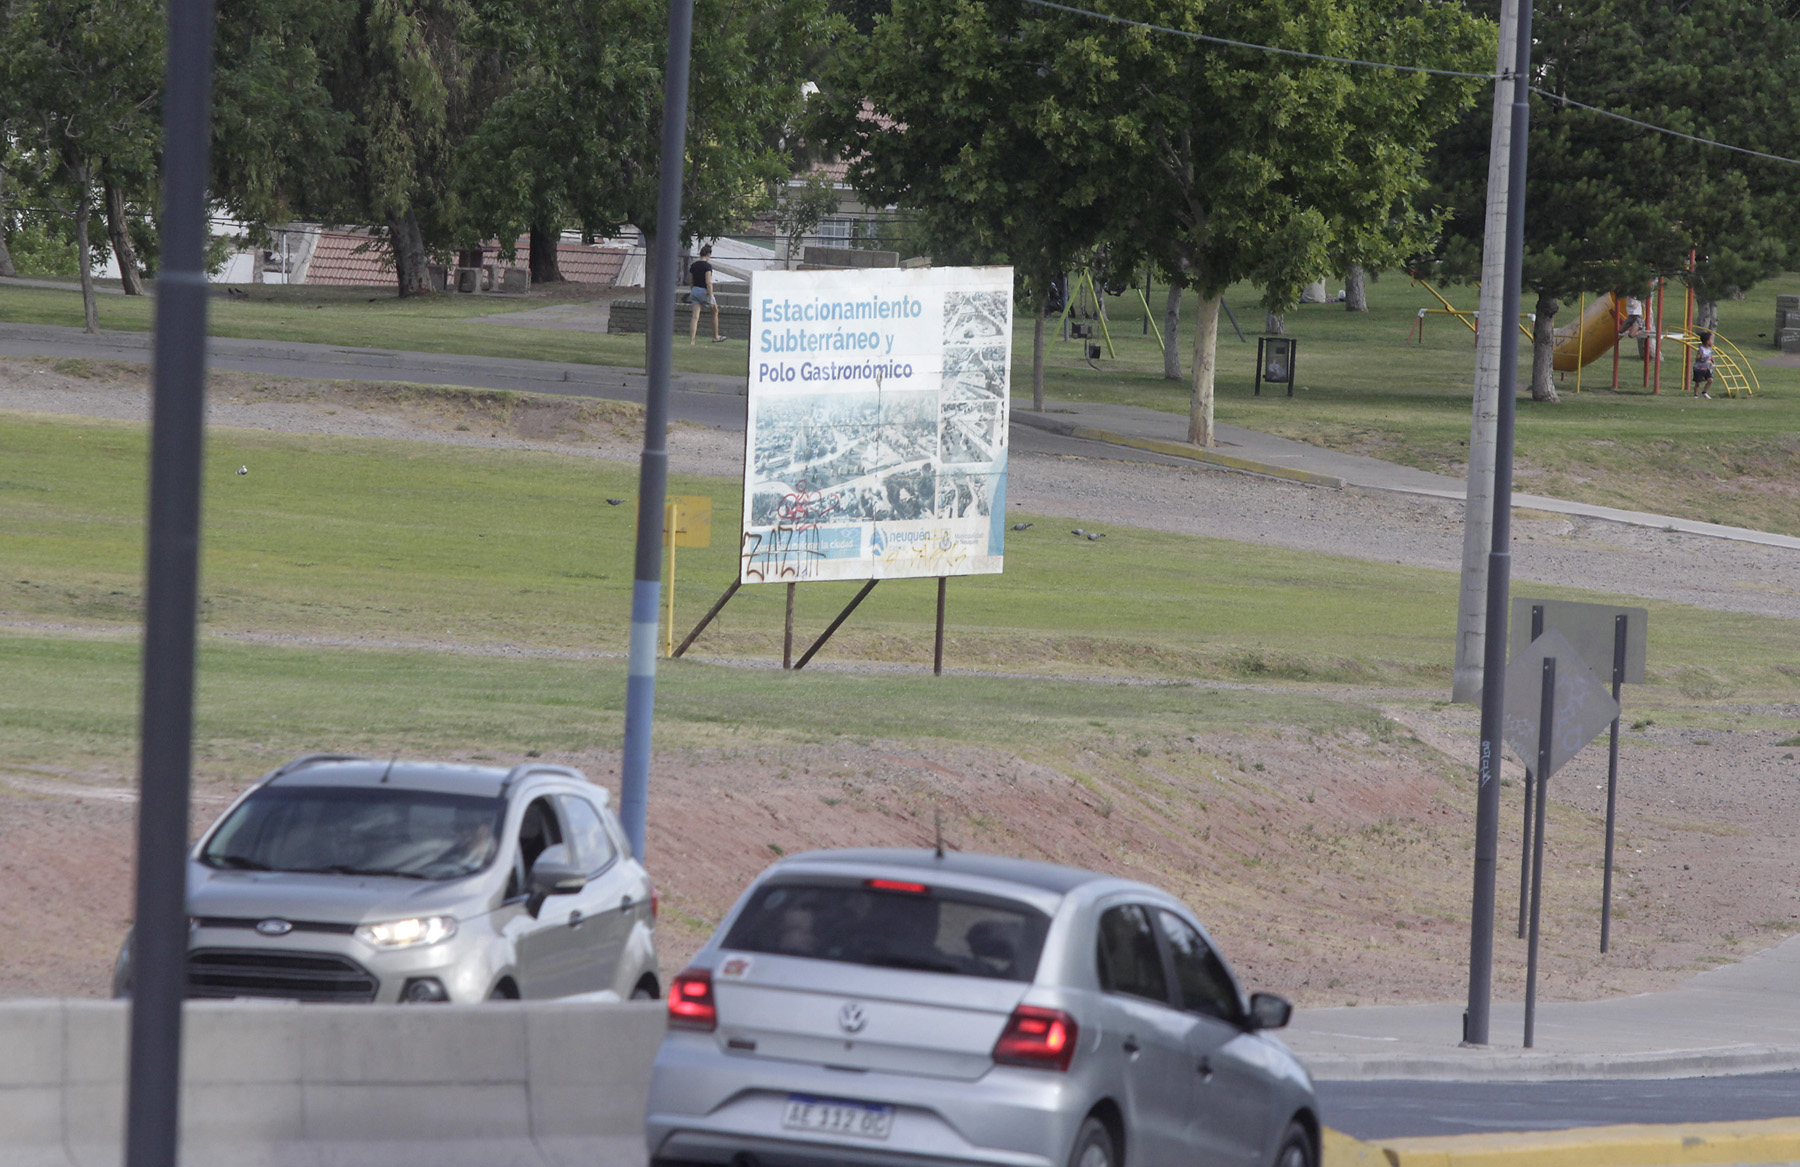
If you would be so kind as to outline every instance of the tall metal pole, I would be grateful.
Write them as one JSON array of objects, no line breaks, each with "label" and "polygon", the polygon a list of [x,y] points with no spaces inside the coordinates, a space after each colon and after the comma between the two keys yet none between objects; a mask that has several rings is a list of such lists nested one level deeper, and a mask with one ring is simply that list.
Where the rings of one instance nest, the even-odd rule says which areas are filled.
[{"label": "tall metal pole", "polygon": [[681,188],[683,180],[693,0],[670,0],[656,234],[646,273],[648,343],[644,449],[641,458],[622,769],[620,815],[628,840],[640,861],[645,857],[648,785],[653,717],[661,570],[660,556],[667,485],[666,438],[674,314],[674,276],[681,232]]},{"label": "tall metal pole", "polygon": [[1507,238],[1503,304],[1499,320],[1490,324],[1502,334],[1497,406],[1492,531],[1488,567],[1472,907],[1469,990],[1463,1037],[1466,1044],[1486,1045],[1489,1039],[1495,911],[1495,886],[1499,813],[1499,774],[1504,705],[1505,661],[1510,584],[1510,522],[1518,347],[1517,320],[1521,301],[1531,49],[1531,0],[1518,0],[1518,12],[1509,163]]},{"label": "tall metal pole", "polygon": [[209,170],[211,57],[213,16],[212,0],[171,0],[168,11],[164,104],[162,251],[156,298],[145,614],[140,712],[140,785],[125,1148],[128,1167],[175,1167],[178,1154],[182,1012],[186,983],[186,862],[192,746],[206,361],[206,181]]}]

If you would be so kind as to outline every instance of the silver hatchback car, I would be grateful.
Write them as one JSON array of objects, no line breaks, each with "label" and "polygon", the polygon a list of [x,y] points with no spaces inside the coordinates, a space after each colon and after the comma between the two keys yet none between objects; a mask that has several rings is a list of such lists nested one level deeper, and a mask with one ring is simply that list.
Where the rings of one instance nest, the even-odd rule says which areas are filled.
[{"label": "silver hatchback car", "polygon": [[[658,996],[654,890],[609,807],[609,793],[569,767],[532,762],[510,768],[309,754],[265,775],[237,800],[198,842],[188,863],[189,997],[263,997],[336,1002],[474,1002],[496,998],[549,998],[610,992],[622,998]],[[115,994],[130,993],[131,963],[129,937],[115,971]]]},{"label": "silver hatchback car", "polygon": [[668,986],[669,1030],[652,1073],[645,1132],[654,1167],[694,1163],[757,1167],[988,1165],[995,1167],[1316,1167],[1320,1145],[1319,1108],[1308,1074],[1268,1030],[1287,1024],[1292,1006],[1273,994],[1244,995],[1197,920],[1179,900],[1149,885],[1041,862],[932,851],[864,850],[808,853],[780,861],[754,881],[695,960]]}]

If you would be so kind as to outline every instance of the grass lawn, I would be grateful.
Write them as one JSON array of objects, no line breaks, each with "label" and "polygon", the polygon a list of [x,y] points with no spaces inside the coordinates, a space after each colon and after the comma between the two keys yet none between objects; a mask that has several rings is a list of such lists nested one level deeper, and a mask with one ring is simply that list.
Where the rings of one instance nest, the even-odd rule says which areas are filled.
[{"label": "grass lawn", "polygon": [[[1800,273],[1757,286],[1746,300],[1721,304],[1721,331],[1743,349],[1762,381],[1761,397],[1697,402],[1680,391],[1678,364],[1666,361],[1661,395],[1645,394],[1635,357],[1621,362],[1621,393],[1610,391],[1611,358],[1589,365],[1579,394],[1571,375],[1563,384],[1561,405],[1519,404],[1515,485],[1520,491],[1800,535],[1800,369],[1757,364],[1772,355],[1766,337],[1775,294],[1800,291]],[[1368,314],[1350,314],[1340,305],[1305,305],[1286,315],[1288,334],[1298,340],[1296,395],[1250,395],[1255,343],[1263,318],[1252,288],[1240,285],[1226,298],[1251,342],[1242,342],[1222,318],[1216,412],[1219,421],[1453,475],[1464,472],[1474,336],[1448,316],[1429,317],[1422,343],[1408,342],[1419,309],[1438,306],[1432,295],[1397,272],[1370,283]],[[269,287],[244,300],[213,300],[209,323],[214,334],[401,349],[642,366],[643,338],[514,327],[482,322],[475,317],[538,308],[546,299],[429,297],[406,301],[367,289]],[[1107,302],[1116,354],[1090,369],[1075,342],[1047,344],[1046,393],[1053,399],[1121,402],[1184,415],[1189,404],[1186,383],[1163,380],[1161,350],[1135,291]],[[0,287],[0,320],[79,326],[80,296],[66,291]],[[675,348],[675,368],[684,371],[742,375],[746,352],[735,344]],[[151,303],[142,297],[102,296],[99,305],[104,328],[148,329]],[[1021,319],[1015,329],[1015,401],[1028,404],[1031,320]],[[1475,288],[1445,288],[1444,293],[1461,308],[1476,306]],[[1183,370],[1190,369],[1191,332],[1183,329]],[[1672,291],[1665,310],[1678,323],[1681,299]],[[1160,328],[1161,288],[1148,299]],[[1196,301],[1189,295],[1181,319],[1191,326]]]},{"label": "grass lawn", "polygon": [[[433,755],[483,750],[516,756],[531,750],[564,753],[616,748],[622,739],[625,661],[518,660],[441,653],[235,644],[212,638],[199,655],[196,748],[213,767],[242,770],[320,747]],[[1099,684],[1026,678],[870,676],[754,669],[676,660],[664,663],[659,675],[656,728],[659,745],[707,748],[730,744],[930,739],[1030,749],[1076,749],[1089,740],[1169,737],[1274,721],[1323,733],[1349,726],[1379,731],[1381,718],[1364,704],[1297,693],[1222,691],[1186,684]],[[15,764],[65,767],[128,761],[136,745],[138,654],[136,642],[123,638],[0,633],[0,656],[10,682],[0,706],[0,753]]]},{"label": "grass lawn", "polygon": [[[325,741],[427,749],[482,742],[567,748],[616,736],[629,610],[633,508],[604,502],[633,492],[632,467],[571,456],[217,429],[209,437],[203,576],[205,629],[203,735],[233,750],[282,752]],[[1456,579],[1450,573],[1120,528],[1099,542],[1072,539],[1045,519],[1009,540],[1006,574],[958,580],[949,590],[948,666],[1001,674],[925,683],[936,589],[930,581],[892,581],[878,588],[823,655],[911,663],[911,676],[788,675],[692,661],[666,665],[660,707],[675,724],[773,727],[785,733],[958,736],[999,720],[1010,734],[1060,733],[1085,721],[1154,716],[1166,728],[1194,715],[1205,689],[1090,683],[1117,677],[1254,681],[1277,688],[1392,685],[1447,689]],[[98,638],[15,631],[0,638],[0,754],[21,759],[129,747],[135,674],[133,630],[140,611],[145,432],[134,424],[0,414],[0,540],[8,549],[0,606],[15,622],[77,624]],[[1790,622],[1652,604],[1651,678],[1633,708],[1693,709],[1719,699],[1788,699],[1800,633]],[[745,588],[695,650],[706,657],[779,659],[783,588]],[[677,625],[685,630],[736,573],[731,541],[681,553]],[[802,646],[853,593],[854,584],[799,588],[796,620]],[[675,478],[673,491],[712,496],[724,530],[741,499],[735,479]],[[1620,599],[1565,589],[1533,589],[1563,598]],[[787,701],[769,701],[770,685],[789,686]]]},{"label": "grass lawn", "polygon": [[[1670,345],[1659,396],[1646,393],[1634,348],[1620,364],[1621,392],[1612,392],[1610,355],[1587,366],[1579,394],[1572,374],[1559,384],[1561,405],[1535,404],[1522,394],[1517,415],[1516,488],[1526,492],[1800,535],[1800,369],[1765,365],[1775,294],[1800,292],[1800,273],[1761,284],[1745,300],[1720,304],[1720,332],[1738,344],[1761,380],[1763,393],[1755,399],[1697,401],[1679,390],[1680,366]],[[1287,334],[1297,340],[1295,396],[1251,395],[1256,339],[1264,319],[1252,289],[1242,285],[1226,297],[1250,341],[1241,341],[1222,318],[1216,409],[1218,421],[1457,476],[1465,472],[1475,337],[1446,315],[1427,317],[1423,344],[1407,340],[1420,308],[1438,307],[1430,293],[1396,272],[1368,285],[1369,313],[1349,314],[1341,304],[1305,305],[1286,315]],[[1163,380],[1161,348],[1143,333],[1143,307],[1132,292],[1107,302],[1118,357],[1090,370],[1075,342],[1047,344],[1046,394],[1052,398],[1123,402],[1186,415],[1189,395],[1187,384]],[[1029,394],[1030,321],[1025,321],[1015,348],[1015,408],[1021,387]],[[1473,310],[1479,297],[1475,288],[1441,288],[1454,305]],[[1675,325],[1682,319],[1679,289],[1670,289],[1664,310]],[[1191,332],[1183,330],[1183,373],[1191,371]],[[1183,306],[1183,325],[1193,320],[1195,300],[1190,294]],[[1529,370],[1529,343],[1521,336],[1521,371]],[[1558,314],[1564,324],[1577,317],[1576,304]],[[1158,287],[1148,302],[1159,310],[1164,292]]]}]

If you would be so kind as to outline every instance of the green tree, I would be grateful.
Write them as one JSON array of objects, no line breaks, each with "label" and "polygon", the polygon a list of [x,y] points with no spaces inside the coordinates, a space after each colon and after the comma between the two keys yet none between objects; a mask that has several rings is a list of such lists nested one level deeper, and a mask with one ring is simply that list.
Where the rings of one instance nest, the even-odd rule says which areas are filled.
[{"label": "green tree", "polygon": [[[567,223],[598,237],[635,225],[651,243],[655,235],[667,11],[666,0],[486,0],[478,34],[484,45],[509,57],[511,84],[484,110],[461,156],[456,185],[466,222],[481,233],[510,241],[524,228],[548,250]],[[684,241],[724,233],[745,223],[793,173],[790,129],[802,108],[804,83],[843,27],[820,0],[698,0],[695,10],[681,235]]]},{"label": "green tree", "polygon": [[[1424,245],[1434,223],[1413,206],[1430,140],[1473,98],[1472,81],[1364,68],[1210,45],[1177,34],[1060,15],[1016,0],[895,0],[887,16],[876,20],[865,50],[848,58],[828,111],[863,192],[919,209],[946,238],[965,241],[964,254],[1013,259],[1034,286],[1096,240],[1106,240],[1115,269],[1141,271],[1146,260],[1202,298],[1195,329],[1190,439],[1210,446],[1218,303],[1226,286],[1248,278],[1264,288],[1266,307],[1282,311],[1330,261],[1384,264]],[[1420,0],[1263,0],[1225,5],[1199,0],[1136,0],[1113,12],[1149,24],[1309,52],[1462,69],[1482,69],[1492,29],[1457,5]],[[869,125],[855,104],[865,96],[878,119]]]},{"label": "green tree", "polygon": [[0,115],[0,278],[12,278],[18,275],[6,242],[13,231],[15,219],[9,207],[7,197],[7,180],[9,168],[13,165],[11,129],[7,122]]},{"label": "green tree", "polygon": [[[1435,223],[1415,203],[1431,141],[1474,98],[1474,81],[1348,65],[1207,44],[1151,30],[1109,28],[1095,37],[1092,72],[1110,79],[1106,129],[1119,148],[1118,181],[1133,193],[1114,238],[1180,276],[1201,295],[1194,335],[1189,441],[1213,445],[1213,387],[1220,297],[1230,284],[1246,279],[1263,288],[1265,309],[1278,313],[1296,304],[1306,283],[1340,263],[1388,265],[1430,239]],[[1185,0],[1151,0],[1126,15],[1162,26],[1324,55],[1478,71],[1492,54],[1492,28],[1457,5],[1404,0],[1305,0],[1212,6]]]},{"label": "green tree", "polygon": [[625,217],[619,192],[626,183],[627,147],[660,112],[661,61],[655,33],[662,29],[652,5],[616,0],[482,0],[471,36],[486,55],[507,63],[496,95],[483,108],[459,156],[454,185],[469,233],[478,238],[498,238],[506,248],[523,232],[530,233],[532,282],[561,279],[555,261],[557,240],[566,225],[575,224],[590,234],[609,234]]},{"label": "green tree", "polygon": [[906,207],[939,261],[1013,264],[1017,272],[1019,299],[1034,310],[1033,409],[1043,409],[1043,346],[1050,287],[1106,232],[1117,189],[1112,154],[1096,112],[1105,107],[1107,77],[1091,68],[1096,25],[1008,0],[898,0],[830,66],[809,119],[812,130],[850,163],[849,179],[869,203]]},{"label": "green tree", "polygon": [[162,64],[162,16],[160,6],[141,0],[6,0],[0,10],[0,123],[10,124],[17,136],[25,171],[44,195],[70,218],[74,228],[87,331],[99,330],[92,273],[95,248],[89,232],[97,197],[104,207],[125,178],[152,172],[159,140],[158,109]]},{"label": "green tree", "polygon": [[[1552,365],[1555,321],[1563,305],[1580,292],[1640,291],[1656,276],[1687,280],[1708,300],[1782,270],[1797,223],[1790,195],[1791,169],[1664,135],[1563,103],[1560,96],[1683,132],[1780,153],[1793,153],[1800,110],[1800,37],[1792,20],[1759,3],[1727,0],[1701,8],[1667,0],[1557,0],[1534,10],[1534,66],[1540,88],[1555,96],[1532,98],[1526,205],[1524,285],[1536,295],[1530,394],[1537,401],[1556,402]],[[1489,113],[1475,110],[1446,134],[1434,161],[1436,189],[1454,210],[1436,254],[1447,275],[1473,278],[1479,262]],[[1690,253],[1700,262],[1688,271]]]},{"label": "green tree", "polygon": [[318,184],[305,206],[309,213],[330,221],[375,223],[383,226],[394,266],[398,293],[404,297],[429,292],[429,256],[453,246],[459,225],[448,182],[458,146],[468,131],[472,66],[462,34],[473,18],[472,0],[352,0],[330,32],[336,50],[330,58],[318,57],[320,87],[329,95],[329,106],[319,112],[316,123],[323,133],[341,135],[341,153],[321,159],[335,181]]},{"label": "green tree", "polygon": [[253,225],[253,235],[262,238],[261,227],[290,221],[300,208],[325,208],[337,205],[351,169],[348,153],[356,125],[349,109],[336,108],[326,84],[331,62],[341,61],[351,50],[358,12],[355,0],[216,0],[210,192],[230,216]]},{"label": "green tree", "polygon": [[[805,102],[804,87],[845,32],[842,20],[829,14],[825,0],[696,0],[694,20],[697,31],[691,61],[687,155],[682,204],[683,222],[676,227],[684,242],[729,233],[769,206],[769,191],[789,180],[797,164],[794,136]],[[660,80],[651,115],[634,134],[622,140],[622,182],[616,190],[617,225],[632,224],[643,232],[648,250],[664,226],[657,221],[661,118]],[[647,293],[665,295],[672,273],[646,272]],[[656,3],[658,39],[667,5]],[[659,70],[664,51],[657,45]]]}]

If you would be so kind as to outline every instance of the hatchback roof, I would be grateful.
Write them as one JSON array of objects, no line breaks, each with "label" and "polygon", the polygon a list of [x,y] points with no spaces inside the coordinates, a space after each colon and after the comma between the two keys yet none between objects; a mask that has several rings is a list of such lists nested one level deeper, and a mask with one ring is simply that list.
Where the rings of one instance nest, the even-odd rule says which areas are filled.
[{"label": "hatchback roof", "polygon": [[509,771],[498,767],[438,762],[406,761],[343,757],[325,757],[311,760],[300,759],[276,772],[269,784],[287,787],[310,786],[363,787],[378,785],[401,789],[491,797],[500,796]]},{"label": "hatchback roof", "polygon": [[785,870],[816,864],[850,865],[867,864],[964,875],[1011,882],[1062,896],[1086,883],[1116,878],[1087,870],[1044,862],[983,854],[946,851],[940,856],[932,849],[889,849],[867,848],[807,852],[784,859],[779,866]]}]

